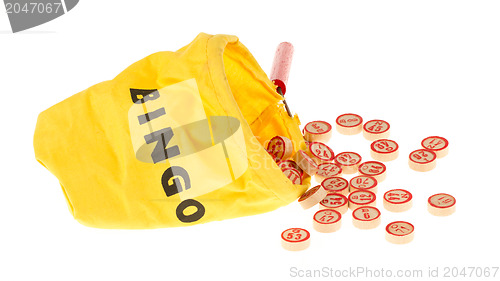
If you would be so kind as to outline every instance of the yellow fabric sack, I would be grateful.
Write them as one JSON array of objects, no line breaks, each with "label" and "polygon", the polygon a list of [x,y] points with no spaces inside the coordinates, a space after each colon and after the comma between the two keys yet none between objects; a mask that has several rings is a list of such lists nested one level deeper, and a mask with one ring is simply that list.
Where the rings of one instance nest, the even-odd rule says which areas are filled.
[{"label": "yellow fabric sack", "polygon": [[153,54],[133,64],[112,80],[97,84],[51,107],[39,115],[34,137],[35,158],[59,179],[71,213],[81,223],[90,227],[135,229],[183,226],[268,212],[296,200],[308,187],[310,178],[306,178],[303,185],[293,185],[283,174],[262,145],[276,135],[286,136],[294,142],[294,151],[304,146],[297,115],[290,119],[280,102],[283,98],[275,92],[275,87],[250,53],[235,36],[221,35],[213,36],[201,33],[193,42],[175,52],[161,52]]}]

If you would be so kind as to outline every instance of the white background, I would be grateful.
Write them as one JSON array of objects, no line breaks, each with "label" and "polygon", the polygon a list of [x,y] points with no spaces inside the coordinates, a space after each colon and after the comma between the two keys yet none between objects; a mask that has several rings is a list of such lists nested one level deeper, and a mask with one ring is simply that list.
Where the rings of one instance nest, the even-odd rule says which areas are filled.
[{"label": "white background", "polygon": [[[498,143],[500,76],[500,1],[299,1],[97,1],[83,0],[67,14],[46,24],[12,35],[5,11],[0,12],[0,85],[2,132],[0,211],[0,280],[268,280],[292,280],[290,268],[307,269],[366,267],[374,270],[422,269],[425,277],[429,267],[439,266],[441,275],[445,266],[500,266],[498,234],[498,202],[500,198],[498,174]],[[303,123],[317,119],[333,122],[338,115],[348,112],[359,113],[365,120],[380,118],[391,122],[392,138],[400,143],[400,158],[388,164],[388,177],[379,187],[379,196],[391,188],[406,188],[414,193],[414,207],[406,213],[397,214],[384,211],[382,225],[374,230],[358,230],[352,226],[350,211],[344,216],[341,232],[322,234],[313,231],[311,217],[315,210],[302,211],[297,202],[267,214],[183,228],[148,230],[102,230],[82,226],[71,217],[56,178],[34,160],[32,138],[38,113],[58,102],[98,82],[111,79],[130,64],[154,52],[177,49],[190,42],[199,32],[235,34],[248,47],[266,72],[270,69],[276,46],[282,41],[291,41],[296,49],[288,86],[287,99],[291,109],[299,114]],[[427,173],[418,173],[408,169],[407,154],[419,146],[421,139],[431,135],[442,135],[450,140],[450,155],[438,161],[437,169]],[[312,244],[305,252],[287,252],[280,247],[280,232],[289,227],[305,227],[312,232]],[[416,227],[415,240],[407,245],[393,245],[384,240],[384,227],[388,222],[401,219],[411,221]],[[457,212],[449,217],[434,217],[425,210],[428,195],[446,191],[457,198]],[[361,135],[344,136],[335,132],[329,144],[336,153],[353,149],[369,160],[369,143]]]}]

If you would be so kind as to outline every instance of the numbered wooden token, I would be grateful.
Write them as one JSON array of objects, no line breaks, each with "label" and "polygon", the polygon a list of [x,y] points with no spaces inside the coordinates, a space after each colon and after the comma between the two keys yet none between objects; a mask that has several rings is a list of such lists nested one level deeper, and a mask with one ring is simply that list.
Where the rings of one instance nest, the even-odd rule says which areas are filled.
[{"label": "numbered wooden token", "polygon": [[379,161],[386,162],[394,160],[398,157],[399,153],[399,147],[397,143],[395,141],[386,139],[381,139],[374,141],[371,145],[371,154],[372,158]]},{"label": "numbered wooden token", "polygon": [[412,241],[414,237],[414,227],[411,223],[403,221],[397,221],[389,223],[386,227],[386,240],[392,243],[397,244],[404,244],[408,243]]},{"label": "numbered wooden token", "polygon": [[374,192],[363,190],[359,190],[357,191],[351,192],[348,197],[349,207],[352,211],[358,208],[363,207],[369,206],[374,207],[376,206],[376,196]]},{"label": "numbered wooden token", "polygon": [[332,149],[323,143],[319,142],[309,142],[308,145],[308,154],[314,159],[316,163],[320,164],[325,163],[329,163],[333,161],[334,159],[334,153]]},{"label": "numbered wooden token", "polygon": [[303,194],[298,200],[299,204],[304,208],[302,209],[308,209],[317,204],[324,199],[327,194],[327,191],[320,185],[319,185],[310,189]]},{"label": "numbered wooden token", "polygon": [[349,182],[349,188],[350,192],[352,192],[360,190],[365,190],[370,191],[376,194],[377,192],[377,180],[374,178],[370,176],[365,175],[361,175],[359,176],[353,177]]},{"label": "numbered wooden token", "polygon": [[344,195],[336,193],[329,193],[320,203],[320,209],[332,209],[344,214],[347,212],[348,208],[348,200]]},{"label": "numbered wooden token", "polygon": [[321,142],[325,143],[329,141],[331,137],[332,133],[332,127],[328,122],[322,121],[314,121],[306,124],[303,131],[304,137],[304,139],[310,142]]},{"label": "numbered wooden token", "polygon": [[327,178],[321,182],[322,187],[329,193],[337,193],[346,196],[349,194],[349,184],[347,180],[343,178],[339,177],[331,177]]},{"label": "numbered wooden token", "polygon": [[324,209],[316,212],[313,217],[313,228],[317,231],[323,233],[329,233],[334,232],[339,230],[341,226],[341,220],[342,216],[340,212],[332,209]]},{"label": "numbered wooden token", "polygon": [[302,183],[302,177],[299,171],[293,168],[287,168],[283,170],[284,175],[295,185],[301,185]]},{"label": "numbered wooden token", "polygon": [[436,216],[447,216],[453,214],[456,210],[456,199],[451,195],[443,193],[441,193],[430,196],[428,200],[428,211],[432,214]]},{"label": "numbered wooden token", "polygon": [[448,140],[442,137],[436,136],[432,136],[424,139],[421,144],[423,148],[430,150],[436,153],[437,158],[441,158],[447,155],[448,153]]},{"label": "numbered wooden token", "polygon": [[269,142],[267,146],[267,150],[268,152],[274,159],[277,163],[283,160],[285,160],[291,157],[293,153],[293,145],[290,139],[280,136],[274,136]]},{"label": "numbered wooden token", "polygon": [[278,167],[283,171],[284,169],[291,168],[296,169],[301,175],[302,177],[303,172],[301,168],[299,167],[295,161],[291,160],[283,160],[278,163]]},{"label": "numbered wooden token", "polygon": [[342,173],[342,169],[339,164],[333,163],[324,163],[319,165],[318,164],[318,169],[315,176],[316,181],[321,183],[324,179],[331,177],[340,176]]},{"label": "numbered wooden token", "polygon": [[367,122],[366,122],[363,127],[363,136],[368,140],[373,141],[379,139],[385,139],[389,137],[390,133],[390,126],[388,122],[381,120],[371,120]]},{"label": "numbered wooden token", "polygon": [[385,209],[392,212],[403,212],[409,210],[412,206],[413,202],[412,201],[412,195],[409,191],[402,189],[393,189],[388,191],[384,194],[384,198],[383,203]]},{"label": "numbered wooden token", "polygon": [[350,113],[346,114],[343,114],[337,117],[336,122],[336,128],[339,133],[346,135],[353,135],[357,134],[361,132],[362,128],[363,119],[359,115]]},{"label": "numbered wooden token", "polygon": [[343,152],[338,154],[337,154],[334,159],[336,163],[340,165],[344,174],[352,174],[357,172],[359,164],[360,163],[362,159],[360,155],[354,152]]},{"label": "numbered wooden token", "polygon": [[309,247],[310,243],[310,238],[311,238],[310,234],[306,229],[298,228],[291,228],[282,232],[281,237],[281,243],[283,248],[290,251],[298,251],[303,250]]},{"label": "numbered wooden token", "polygon": [[359,165],[358,170],[361,175],[365,175],[370,176],[376,179],[377,183],[381,183],[386,177],[386,167],[383,163],[375,161],[368,161]]},{"label": "numbered wooden token", "polygon": [[431,170],[435,168],[436,166],[436,161],[437,157],[435,153],[435,152],[425,149],[419,149],[410,153],[409,158],[409,164],[410,168],[416,171],[421,172],[426,172]]},{"label": "numbered wooden token", "polygon": [[369,206],[365,206],[367,207],[361,207],[356,209],[352,212],[353,220],[353,225],[358,228],[361,229],[371,229],[375,228],[380,225],[381,221],[381,214],[379,210],[375,207]]},{"label": "numbered wooden token", "polygon": [[315,175],[318,169],[318,165],[317,164],[307,153],[302,150],[299,150],[293,157],[293,159],[302,170],[307,174],[311,176]]}]

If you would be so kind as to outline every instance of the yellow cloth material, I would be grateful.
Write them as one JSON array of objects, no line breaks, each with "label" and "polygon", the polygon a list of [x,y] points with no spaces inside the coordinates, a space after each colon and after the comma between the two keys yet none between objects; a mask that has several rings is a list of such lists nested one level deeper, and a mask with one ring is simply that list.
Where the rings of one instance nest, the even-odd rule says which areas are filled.
[{"label": "yellow cloth material", "polygon": [[71,213],[81,223],[90,227],[138,229],[183,226],[268,212],[296,200],[308,187],[310,178],[306,178],[303,185],[293,185],[282,173],[264,147],[266,141],[277,135],[288,137],[295,143],[294,150],[304,146],[297,116],[290,118],[283,109],[282,98],[275,91],[275,87],[250,53],[235,36],[221,35],[213,36],[201,33],[188,45],[175,52],[157,52],[133,64],[112,80],[97,84],[51,107],[39,115],[34,137],[35,158],[59,179]]}]

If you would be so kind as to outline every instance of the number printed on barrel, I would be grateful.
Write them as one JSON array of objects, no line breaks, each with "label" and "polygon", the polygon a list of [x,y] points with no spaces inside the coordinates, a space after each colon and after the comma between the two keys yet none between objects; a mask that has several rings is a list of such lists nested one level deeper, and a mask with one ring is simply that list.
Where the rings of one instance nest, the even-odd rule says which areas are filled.
[{"label": "number printed on barrel", "polygon": [[291,160],[284,160],[278,163],[278,167],[283,171],[288,168],[292,168],[297,170],[302,176],[302,171],[295,161]]},{"label": "number printed on barrel", "polygon": [[433,161],[436,159],[436,154],[433,152],[429,150],[423,149],[419,149],[412,152],[409,157],[414,162],[423,164],[432,162]]},{"label": "number printed on barrel", "polygon": [[306,124],[307,125],[303,128],[308,132],[313,133],[323,133],[327,132],[331,130],[331,125],[326,122],[322,121],[314,121]]},{"label": "number printed on barrel", "polygon": [[348,183],[346,179],[339,177],[329,177],[324,180],[321,184],[325,190],[330,193],[341,193],[348,188]]},{"label": "number printed on barrel", "polygon": [[347,204],[347,198],[344,196],[340,194],[333,193],[329,193],[320,203],[321,205],[328,208],[334,208],[342,206],[346,204]]},{"label": "number printed on barrel", "polygon": [[334,157],[334,154],[332,150],[326,145],[320,142],[310,142],[309,145],[309,149],[313,156],[317,158],[321,161],[333,161]]},{"label": "number printed on barrel", "polygon": [[386,132],[388,129],[389,131],[390,126],[388,122],[381,120],[372,120],[367,122],[366,122],[364,126],[364,130],[370,133],[374,133],[378,134]]},{"label": "number printed on barrel", "polygon": [[339,153],[335,158],[335,161],[341,165],[346,166],[348,166],[358,164],[361,160],[361,156],[358,154],[354,152],[341,152],[343,153]]},{"label": "number printed on barrel", "polygon": [[342,173],[342,170],[340,166],[334,163],[323,163],[318,166],[318,169],[317,174],[322,177],[331,177],[339,175]]},{"label": "number printed on barrel", "polygon": [[394,141],[386,139],[380,139],[382,140],[377,140],[372,143],[371,147],[373,151],[380,153],[389,153],[394,151],[398,149],[398,144]]},{"label": "number printed on barrel", "polygon": [[368,206],[366,207],[360,207],[353,211],[353,217],[358,220],[367,221],[374,220],[380,217],[381,213],[380,212],[377,208]]},{"label": "number printed on barrel", "polygon": [[391,223],[387,225],[386,230],[388,233],[394,235],[399,236],[403,236],[411,234],[414,230],[414,226],[411,224],[407,222],[401,221],[397,221]]},{"label": "number printed on barrel", "polygon": [[454,197],[448,194],[440,193],[441,194],[436,194],[430,197],[429,200],[428,200],[431,205],[438,208],[446,208],[450,207],[454,205],[456,201]]},{"label": "number printed on barrel", "polygon": [[365,175],[364,175],[353,177],[350,181],[350,186],[356,190],[361,189],[368,189],[374,193],[373,189],[377,186],[377,182],[373,177]]},{"label": "number printed on barrel", "polygon": [[441,150],[447,147],[448,146],[448,142],[445,138],[436,136],[432,136],[427,138],[422,141],[422,146],[427,149],[434,150]]},{"label": "number printed on barrel", "polygon": [[309,239],[310,235],[308,231],[304,229],[300,228],[292,228],[285,230],[282,234],[282,239],[288,242],[300,242]]},{"label": "number printed on barrel", "polygon": [[341,214],[338,212],[333,210],[323,209],[325,210],[321,210],[315,213],[314,218],[314,220],[320,223],[327,224],[331,224],[336,222],[340,220],[341,218]]},{"label": "number printed on barrel", "polygon": [[301,175],[299,171],[293,168],[287,168],[283,170],[284,175],[295,185],[299,185],[302,184],[302,180]]},{"label": "number printed on barrel", "polygon": [[281,139],[277,138],[270,140],[267,148],[267,152],[272,155],[274,159],[280,159],[282,158],[285,147],[284,148],[284,143]]},{"label": "number printed on barrel", "polygon": [[366,204],[375,201],[375,196],[372,192],[366,191],[358,191],[351,193],[349,197],[350,201],[357,204]]},{"label": "number printed on barrel", "polygon": [[268,154],[269,153],[275,160],[279,160],[283,159],[283,157],[285,150],[285,145],[284,141],[281,138],[277,137],[273,137],[275,138],[271,139],[267,147]]},{"label": "number printed on barrel", "polygon": [[399,204],[407,202],[411,200],[412,196],[410,192],[406,190],[400,189],[394,189],[389,191],[384,194],[384,199],[391,203],[395,204]]},{"label": "number printed on barrel", "polygon": [[361,174],[366,175],[372,176],[379,175],[385,172],[386,171],[386,167],[383,163],[375,161],[368,161],[361,164],[358,169]]},{"label": "number printed on barrel", "polygon": [[357,126],[361,124],[363,119],[358,115],[357,114],[347,113],[349,114],[344,114],[339,116],[336,121],[337,124],[344,127],[353,127]]}]

